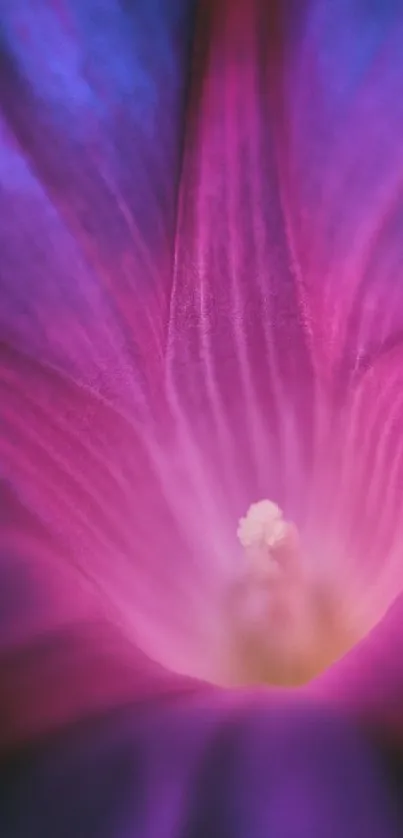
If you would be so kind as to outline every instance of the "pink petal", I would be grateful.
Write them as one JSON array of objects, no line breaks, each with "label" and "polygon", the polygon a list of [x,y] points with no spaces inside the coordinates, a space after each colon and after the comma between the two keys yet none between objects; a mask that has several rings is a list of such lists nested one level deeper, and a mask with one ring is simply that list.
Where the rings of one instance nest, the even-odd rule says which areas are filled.
[{"label": "pink petal", "polygon": [[[393,22],[386,13],[378,30],[369,13],[363,21],[367,57],[359,37],[349,37],[354,4],[341,20],[335,19],[335,44],[327,51],[334,18],[321,2],[306,4],[297,17],[289,4],[289,15],[264,11],[263,3],[241,1],[204,6],[199,17],[183,165],[168,349],[168,381],[174,413],[180,428],[178,448],[194,479],[194,493],[199,495],[199,518],[205,522],[204,560],[219,577],[221,561],[236,570],[238,558],[228,533],[251,501],[270,496],[304,527],[311,561],[342,597],[345,617],[359,637],[381,616],[402,585],[397,551],[401,534],[397,514],[403,468],[399,446],[399,355],[384,355],[400,331],[399,284],[394,278],[400,245],[394,205],[398,194],[393,174],[399,164],[399,107],[394,110],[389,132],[379,118],[370,129],[369,116],[384,107],[391,111],[399,75],[395,71],[399,42]],[[376,52],[382,52],[379,82],[370,70]],[[355,50],[370,69],[358,71]],[[227,559],[214,556],[214,539]],[[337,48],[351,63],[337,60]],[[322,74],[320,60],[330,62]],[[362,22],[356,9],[353,24]],[[357,194],[351,202],[353,184]]]},{"label": "pink petal", "polygon": [[171,305],[168,344],[168,382],[177,414],[204,458],[214,471],[216,484],[232,508],[233,527],[252,501],[268,496],[298,516],[304,504],[299,480],[309,472],[312,445],[314,385],[304,332],[304,313],[299,299],[278,175],[277,122],[274,91],[281,78],[277,60],[270,47],[270,15],[264,11],[262,2],[229,2],[203,4],[199,16],[185,143],[176,244],[175,274]]},{"label": "pink petal", "polygon": [[[14,588],[15,604],[3,629],[7,647],[19,646],[46,631],[81,620],[106,620],[118,624],[122,633],[167,662],[180,653],[176,647],[179,636],[188,647],[193,637],[194,615],[191,604],[190,563],[185,581],[179,570],[186,554],[180,532],[162,483],[157,460],[158,450],[147,441],[153,427],[141,423],[118,411],[96,393],[52,369],[16,353],[2,349],[0,376],[3,434],[0,438],[0,456],[3,478],[7,480],[13,495],[12,514],[6,513],[2,522],[2,541],[12,553],[12,567],[2,566],[5,589]],[[187,600],[187,611],[177,607]]]}]

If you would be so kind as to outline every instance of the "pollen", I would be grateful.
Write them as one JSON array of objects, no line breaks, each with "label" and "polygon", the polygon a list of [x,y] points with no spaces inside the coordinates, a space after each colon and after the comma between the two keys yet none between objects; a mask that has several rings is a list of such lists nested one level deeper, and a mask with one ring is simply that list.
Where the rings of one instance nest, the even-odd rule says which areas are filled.
[{"label": "pollen", "polygon": [[241,518],[238,525],[237,535],[240,542],[256,571],[269,573],[279,569],[278,561],[285,548],[295,542],[295,527],[284,519],[282,510],[272,501],[265,499],[251,505],[245,517]]},{"label": "pollen", "polygon": [[263,500],[251,505],[245,517],[240,519],[237,534],[241,544],[245,548],[259,546],[274,547],[283,541],[287,533],[287,525],[284,520],[282,511],[276,504],[268,500]]}]

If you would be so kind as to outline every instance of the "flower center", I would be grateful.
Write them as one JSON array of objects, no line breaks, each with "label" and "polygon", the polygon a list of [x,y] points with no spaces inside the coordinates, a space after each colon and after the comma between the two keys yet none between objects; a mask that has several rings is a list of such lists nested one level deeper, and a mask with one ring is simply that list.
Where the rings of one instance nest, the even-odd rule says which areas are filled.
[{"label": "flower center", "polygon": [[262,682],[288,686],[307,682],[345,652],[352,644],[343,625],[339,602],[330,586],[308,572],[304,562],[298,531],[293,523],[286,521],[280,508],[268,499],[251,505],[245,517],[240,520],[237,533],[246,557],[245,573],[232,590],[230,606],[231,618],[231,653],[233,680],[239,683]]}]

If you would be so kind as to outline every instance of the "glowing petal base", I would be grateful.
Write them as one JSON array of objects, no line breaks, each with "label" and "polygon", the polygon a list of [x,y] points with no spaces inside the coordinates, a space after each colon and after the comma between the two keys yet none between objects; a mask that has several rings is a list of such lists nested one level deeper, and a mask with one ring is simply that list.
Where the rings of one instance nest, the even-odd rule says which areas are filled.
[{"label": "glowing petal base", "polygon": [[300,540],[295,525],[285,520],[281,509],[268,499],[251,505],[246,516],[240,520],[237,535],[247,558],[247,569],[241,580],[234,586],[230,600],[232,638],[233,676],[235,681],[295,685],[307,682],[346,652],[357,640],[345,624],[337,597],[329,584],[316,578],[306,570]]}]

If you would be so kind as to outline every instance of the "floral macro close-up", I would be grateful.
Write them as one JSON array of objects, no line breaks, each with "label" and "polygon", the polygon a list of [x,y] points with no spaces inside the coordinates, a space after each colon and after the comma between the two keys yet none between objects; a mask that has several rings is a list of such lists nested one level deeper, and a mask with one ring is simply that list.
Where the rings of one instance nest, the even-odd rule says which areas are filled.
[{"label": "floral macro close-up", "polygon": [[400,838],[403,826],[403,0],[2,0],[0,10],[0,836],[13,838]]}]

